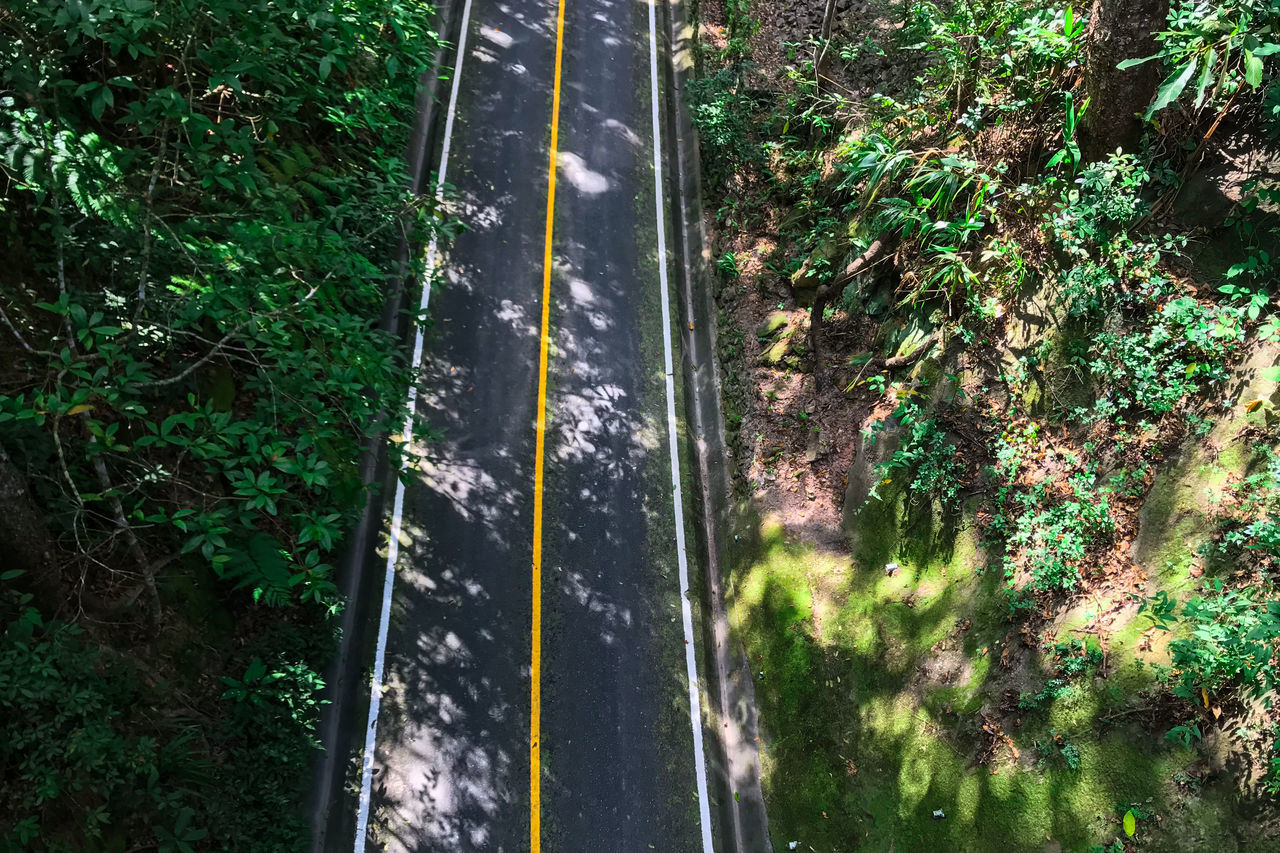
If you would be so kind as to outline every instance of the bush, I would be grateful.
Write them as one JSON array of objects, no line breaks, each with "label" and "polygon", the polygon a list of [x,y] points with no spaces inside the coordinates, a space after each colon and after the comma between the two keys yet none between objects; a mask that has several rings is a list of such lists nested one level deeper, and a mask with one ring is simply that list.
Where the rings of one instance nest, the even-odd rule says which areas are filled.
[{"label": "bush", "polygon": [[1227,378],[1227,361],[1245,338],[1238,311],[1214,305],[1205,306],[1188,295],[1168,302],[1150,317],[1148,324],[1125,332],[1100,334],[1095,338],[1094,361],[1089,365],[1093,375],[1107,384],[1108,393],[1096,403],[1093,416],[1122,415],[1130,411],[1156,416],[1172,411],[1187,397]]},{"label": "bush", "polygon": [[410,0],[347,0],[334,4],[287,0],[266,17],[254,0],[206,0],[197,4],[107,0],[71,5],[44,0],[10,7],[6,31],[20,34],[0,46],[0,168],[9,180],[0,212],[13,223],[15,265],[4,270],[4,331],[22,345],[0,415],[25,458],[54,459],[55,469],[34,484],[46,503],[89,552],[119,537],[119,517],[147,530],[141,548],[200,552],[218,571],[272,603],[301,600],[335,603],[327,556],[362,496],[355,459],[385,400],[399,399],[405,377],[394,342],[375,329],[402,237],[423,240],[433,220],[408,195],[402,159],[418,77],[437,41]]},{"label": "bush", "polygon": [[[330,561],[366,496],[356,461],[387,407],[400,404],[408,377],[398,343],[377,327],[390,285],[423,269],[398,267],[401,241],[425,242],[437,225],[433,210],[408,192],[405,154],[419,80],[438,44],[425,6],[414,0],[81,0],[29,0],[0,10],[0,218],[7,236],[0,281],[5,391],[0,398],[0,446],[29,480],[31,497],[63,549],[53,556],[102,617],[91,640],[71,626],[41,619],[29,600],[5,614],[0,652],[1,824],[8,850],[289,851],[306,845],[297,792],[313,752],[319,648],[333,641],[324,619],[340,606]],[[200,677],[179,684],[175,657],[198,647],[213,681],[228,666],[248,692],[219,700]],[[286,650],[278,625],[297,625],[315,641]],[[188,601],[175,589],[206,573],[218,576]],[[229,626],[204,637],[205,622]],[[264,619],[253,606],[282,608]]]},{"label": "bush", "polygon": [[722,186],[740,166],[758,165],[762,160],[760,147],[751,128],[756,107],[754,99],[742,89],[741,78],[745,68],[740,67],[721,69],[711,76],[696,79],[690,82],[691,118],[698,133],[702,162],[710,186]]},{"label": "bush", "polygon": [[[908,400],[901,403],[893,416],[904,430],[898,447],[887,461],[877,467],[877,480],[882,480],[899,470],[905,471],[910,478],[907,489],[915,499],[937,499],[945,509],[954,509],[958,504],[964,467],[958,460],[956,448],[938,427],[935,420],[922,417],[923,412],[917,404]],[[874,485],[868,497],[880,499]],[[883,422],[873,429],[871,436],[884,428]]]},{"label": "bush", "polygon": [[[1114,529],[1114,523],[1110,515],[1109,488],[1097,488],[1091,478],[1078,473],[1069,480],[1070,498],[1045,506],[1050,499],[1044,487],[1014,497],[1021,508],[1008,544],[1023,548],[1023,558],[1031,574],[1031,583],[1034,588],[1045,591],[1074,589],[1080,579],[1080,568],[1091,546],[1100,539],[1110,535]],[[1014,562],[1006,556],[1006,574],[1012,578]]]},{"label": "bush", "polygon": [[[1252,585],[1226,590],[1218,578],[1205,585],[1204,593],[1180,605],[1163,590],[1141,602],[1139,612],[1145,612],[1156,628],[1178,633],[1169,643],[1170,667],[1161,672],[1174,695],[1194,704],[1208,704],[1209,698],[1234,689],[1261,702],[1266,709],[1272,707],[1280,677],[1275,653],[1280,641],[1280,601],[1274,590]],[[1280,796],[1280,743],[1274,726],[1268,732],[1272,756],[1266,783],[1269,793]],[[1193,723],[1173,728],[1169,736],[1189,743],[1192,736],[1199,737],[1199,727]]]}]

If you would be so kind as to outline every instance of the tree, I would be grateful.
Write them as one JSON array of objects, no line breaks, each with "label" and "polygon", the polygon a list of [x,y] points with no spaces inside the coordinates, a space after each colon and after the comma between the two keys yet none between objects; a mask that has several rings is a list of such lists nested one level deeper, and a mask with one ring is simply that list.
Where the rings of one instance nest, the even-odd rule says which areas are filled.
[{"label": "tree", "polygon": [[1118,148],[1131,151],[1140,138],[1143,128],[1141,116],[1152,99],[1160,79],[1159,63],[1149,63],[1121,70],[1117,67],[1123,60],[1152,55],[1158,51],[1155,33],[1165,28],[1169,7],[1168,0],[1093,0],[1086,37],[1087,72],[1085,81],[1089,105],[1083,117],[1082,152],[1086,161],[1101,160]]},{"label": "tree", "polygon": [[41,516],[31,498],[25,477],[11,459],[4,447],[0,444],[0,548],[7,556],[6,572],[18,571],[23,574],[16,579],[19,586],[30,590],[47,613],[55,613],[64,604],[65,594],[50,538]]}]

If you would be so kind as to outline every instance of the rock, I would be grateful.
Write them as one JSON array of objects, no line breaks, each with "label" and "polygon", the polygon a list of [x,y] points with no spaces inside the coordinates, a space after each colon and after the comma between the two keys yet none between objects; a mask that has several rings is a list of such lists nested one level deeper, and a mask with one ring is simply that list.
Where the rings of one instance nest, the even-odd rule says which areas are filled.
[{"label": "rock", "polygon": [[893,354],[896,357],[905,357],[914,354],[927,340],[934,329],[933,324],[922,317],[913,316],[902,331]]},{"label": "rock", "polygon": [[817,429],[812,429],[809,433],[805,454],[806,461],[810,463],[815,462],[821,453],[820,438],[820,431]]},{"label": "rock", "polygon": [[872,317],[878,317],[888,314],[894,304],[895,296],[892,288],[882,283],[871,287],[869,292],[862,299],[865,312]]},{"label": "rock", "polygon": [[830,277],[834,264],[844,251],[835,240],[829,239],[820,244],[814,251],[791,276],[792,287],[797,290],[813,290]]},{"label": "rock", "polygon": [[771,337],[780,330],[787,326],[790,318],[786,311],[772,311],[759,326],[756,331],[757,337],[761,339]]},{"label": "rock", "polygon": [[784,333],[781,337],[762,352],[760,357],[760,361],[771,366],[780,366],[788,356],[790,349],[790,333]]},{"label": "rock", "polygon": [[854,534],[856,517],[880,477],[876,467],[892,456],[899,443],[900,426],[890,418],[883,429],[876,433],[873,440],[860,432],[854,458],[850,467],[843,508],[844,528],[850,535]]}]

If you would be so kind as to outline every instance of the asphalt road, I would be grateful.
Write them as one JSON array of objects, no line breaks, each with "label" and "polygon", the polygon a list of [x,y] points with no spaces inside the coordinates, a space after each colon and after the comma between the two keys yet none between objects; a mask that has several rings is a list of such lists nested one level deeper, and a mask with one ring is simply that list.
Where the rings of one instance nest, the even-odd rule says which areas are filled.
[{"label": "asphalt road", "polygon": [[[541,591],[541,848],[550,851],[696,851],[702,849],[677,568],[660,297],[647,5],[629,0],[567,0],[565,7],[546,404]],[[456,238],[443,257],[444,282],[433,294],[418,402],[420,414],[436,435],[405,493],[401,554],[393,597],[375,755],[369,839],[392,851],[521,851],[531,849],[530,747],[533,502],[550,129],[557,30],[556,5],[538,0],[472,0],[447,181],[456,188],[455,209],[470,229]]]}]

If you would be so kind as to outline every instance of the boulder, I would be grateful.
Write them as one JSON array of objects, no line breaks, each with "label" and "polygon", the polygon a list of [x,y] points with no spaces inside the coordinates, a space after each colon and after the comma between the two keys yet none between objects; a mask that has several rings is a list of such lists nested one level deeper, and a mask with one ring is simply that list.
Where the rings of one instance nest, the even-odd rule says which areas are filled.
[{"label": "boulder", "polygon": [[848,473],[847,484],[843,505],[843,527],[850,536],[854,536],[856,518],[880,477],[877,468],[891,457],[899,443],[901,429],[893,419],[887,419],[884,428],[870,437],[864,433],[859,433],[854,456]]},{"label": "boulder", "polygon": [[784,311],[779,310],[771,312],[757,328],[756,333],[757,337],[762,340],[769,338],[787,326],[790,319],[790,315]]},{"label": "boulder", "polygon": [[[836,263],[844,255],[844,250],[835,239],[827,239],[820,244],[791,276],[791,285],[797,292],[797,299],[801,298],[799,291],[812,291],[829,279]],[[811,300],[813,296],[809,295],[807,299]]]}]

